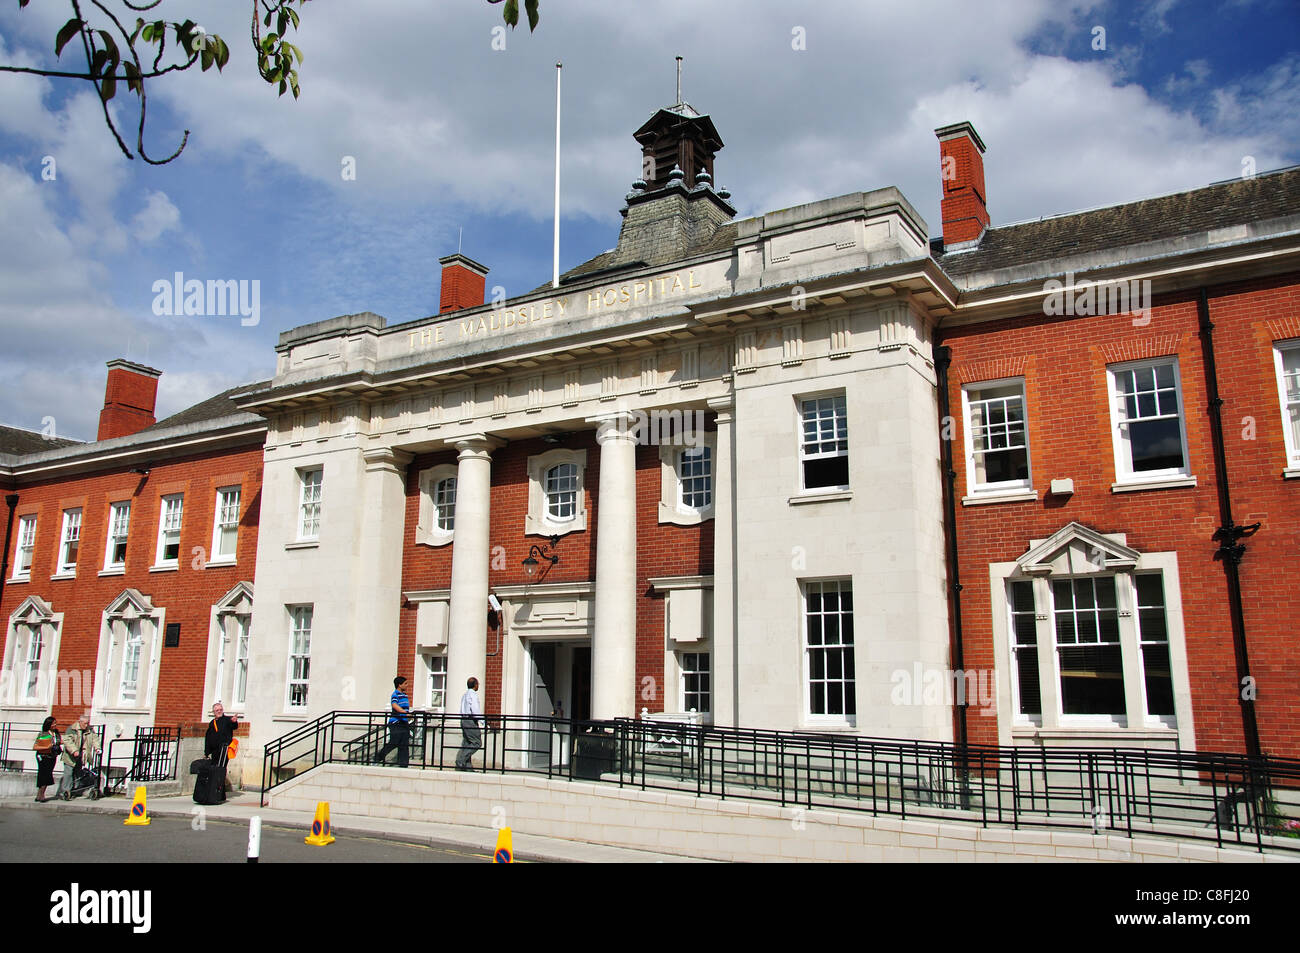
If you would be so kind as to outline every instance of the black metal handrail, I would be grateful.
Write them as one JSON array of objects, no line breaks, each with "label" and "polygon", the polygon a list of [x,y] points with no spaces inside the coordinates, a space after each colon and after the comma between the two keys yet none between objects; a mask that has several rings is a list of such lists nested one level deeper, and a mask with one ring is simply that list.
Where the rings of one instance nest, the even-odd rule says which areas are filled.
[{"label": "black metal handrail", "polygon": [[[766,802],[782,806],[856,811],[946,822],[1188,838],[1228,845],[1300,851],[1300,760],[1249,757],[1228,753],[1115,748],[1036,748],[972,745],[622,719],[587,722],[536,716],[488,715],[474,769],[596,781],[705,796]],[[370,763],[387,739],[387,712],[331,712],[265,745],[261,797],[294,776],[327,763]],[[452,769],[463,746],[464,722],[458,714],[411,713],[409,767]]]},{"label": "black metal handrail", "polygon": [[122,768],[122,764],[114,761],[125,762],[126,766],[118,781],[119,785],[128,781],[141,782],[172,780],[176,778],[180,741],[180,727],[137,727],[132,737],[109,740],[102,765],[107,775],[115,775],[114,768]]}]

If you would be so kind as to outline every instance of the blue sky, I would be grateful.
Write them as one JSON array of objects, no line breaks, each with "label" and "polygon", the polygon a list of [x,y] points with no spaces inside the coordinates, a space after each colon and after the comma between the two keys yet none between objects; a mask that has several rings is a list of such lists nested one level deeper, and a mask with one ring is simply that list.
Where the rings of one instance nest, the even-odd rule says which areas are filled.
[{"label": "blue sky", "polygon": [[[146,140],[153,154],[168,154],[188,127],[190,142],[180,159],[160,168],[121,156],[84,84],[0,73],[0,422],[37,430],[52,416],[60,436],[94,437],[107,360],[125,356],[161,368],[160,418],[229,386],[271,375],[279,331],[343,313],[373,310],[395,324],[437,311],[439,258],[457,248],[492,268],[487,282],[517,296],[549,280],[555,60],[565,61],[562,267],[569,268],[616,243],[623,196],[640,168],[633,130],[674,96],[674,55],[685,56],[684,98],[713,118],[726,144],[715,166],[742,217],[850,191],[897,185],[938,233],[938,125],[970,119],[985,140],[989,208],[995,225],[1186,189],[1238,176],[1249,156],[1259,171],[1300,163],[1300,6],[1290,0],[963,3],[771,2],[764,0],[676,0],[631,6],[599,0],[544,0],[538,32],[514,31],[494,50],[500,8],[483,0],[431,4],[424,0],[312,0],[302,11],[302,99],[279,98],[255,76],[247,19],[251,4],[219,0],[164,0],[156,15],[198,21],[232,48],[224,74],[191,72],[153,83]],[[260,324],[245,328],[237,317],[155,316],[153,283],[179,271],[188,278],[260,281]],[[37,0],[24,10],[0,7],[0,63],[52,65],[53,34],[71,14],[64,0]],[[127,129],[135,129],[134,99],[122,93],[113,107]],[[356,179],[340,175],[346,156],[356,159]]]}]

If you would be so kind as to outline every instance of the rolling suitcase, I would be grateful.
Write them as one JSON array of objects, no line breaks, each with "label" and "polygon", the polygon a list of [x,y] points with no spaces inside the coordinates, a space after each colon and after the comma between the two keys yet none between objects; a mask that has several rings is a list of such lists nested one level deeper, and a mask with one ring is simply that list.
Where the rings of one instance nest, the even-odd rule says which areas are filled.
[{"label": "rolling suitcase", "polygon": [[195,802],[202,805],[213,805],[225,803],[226,759],[224,749],[218,763],[207,762],[197,765],[195,786],[193,796]]}]

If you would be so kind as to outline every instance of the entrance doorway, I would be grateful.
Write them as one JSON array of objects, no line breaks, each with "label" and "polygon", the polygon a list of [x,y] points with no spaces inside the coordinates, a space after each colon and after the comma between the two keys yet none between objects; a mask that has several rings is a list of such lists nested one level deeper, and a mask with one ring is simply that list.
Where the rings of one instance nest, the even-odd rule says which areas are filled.
[{"label": "entrance doorway", "polygon": [[[591,718],[591,648],[588,640],[573,641],[535,640],[527,642],[531,676],[528,715],[540,718],[559,718],[585,721]],[[567,764],[567,725],[560,734],[560,726],[539,723],[532,729],[528,749],[532,767],[545,767],[548,760],[555,766]]]}]

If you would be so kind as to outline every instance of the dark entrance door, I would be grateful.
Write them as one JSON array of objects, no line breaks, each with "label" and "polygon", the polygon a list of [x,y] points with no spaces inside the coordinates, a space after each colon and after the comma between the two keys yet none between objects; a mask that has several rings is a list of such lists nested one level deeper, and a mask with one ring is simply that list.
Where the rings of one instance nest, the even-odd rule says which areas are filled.
[{"label": "dark entrance door", "polygon": [[572,675],[572,709],[571,716],[577,721],[586,721],[591,719],[591,650],[589,646],[575,646],[573,650]]},{"label": "dark entrance door", "polygon": [[[552,642],[533,642],[530,647],[533,669],[530,715],[540,718],[549,718],[554,708],[556,692],[556,664],[557,644]],[[535,768],[545,767],[551,759],[552,733],[548,723],[538,723],[529,732],[528,744],[530,765]]]}]

